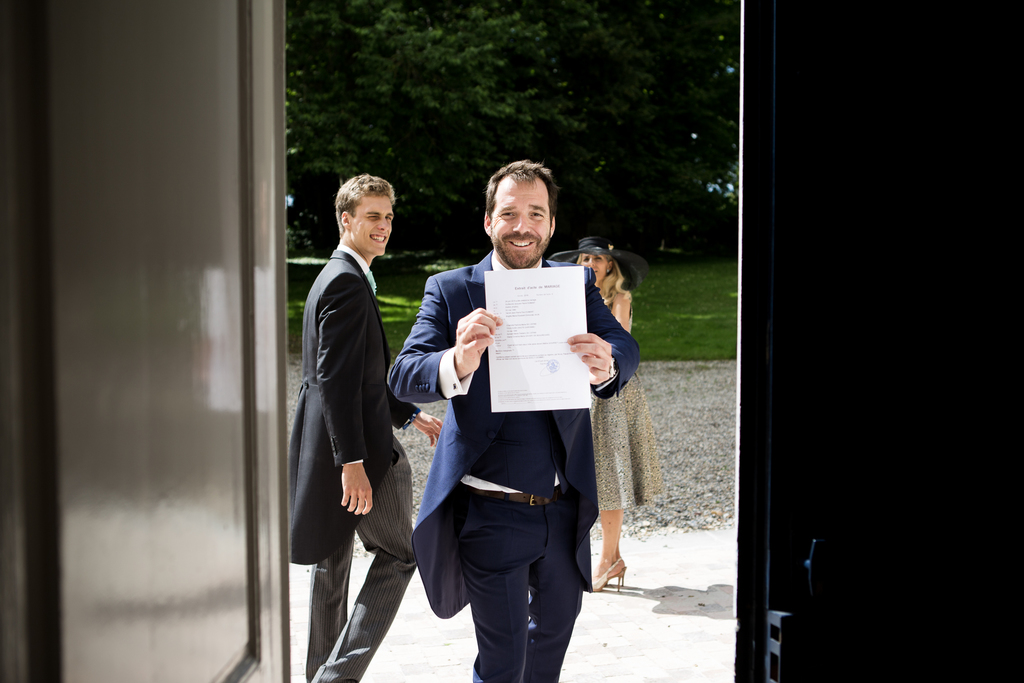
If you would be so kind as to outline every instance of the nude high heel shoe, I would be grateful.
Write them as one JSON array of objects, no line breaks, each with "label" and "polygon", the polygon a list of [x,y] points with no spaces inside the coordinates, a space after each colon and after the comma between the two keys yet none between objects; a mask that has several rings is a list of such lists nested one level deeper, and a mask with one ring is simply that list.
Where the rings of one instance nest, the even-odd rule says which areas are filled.
[{"label": "nude high heel shoe", "polygon": [[611,579],[618,578],[618,582],[615,590],[619,592],[623,584],[626,567],[622,559],[620,558],[610,566],[606,572],[593,580],[593,592],[602,592]]}]

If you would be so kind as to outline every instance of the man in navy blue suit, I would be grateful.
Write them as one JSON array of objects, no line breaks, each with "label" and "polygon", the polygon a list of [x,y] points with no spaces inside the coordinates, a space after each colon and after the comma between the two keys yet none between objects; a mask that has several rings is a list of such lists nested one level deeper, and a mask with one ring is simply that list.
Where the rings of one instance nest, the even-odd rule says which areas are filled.
[{"label": "man in navy blue suit", "polygon": [[[591,589],[589,531],[598,514],[590,417],[587,409],[501,413],[491,412],[487,349],[502,321],[485,307],[484,274],[487,270],[567,266],[541,259],[555,227],[558,188],[549,169],[527,160],[502,167],[488,182],[484,227],[495,249],[479,264],[429,277],[415,325],[393,367],[389,384],[398,399],[418,402],[450,399],[412,539],[415,555],[431,607],[439,617],[450,618],[470,603],[479,649],[472,680],[489,683],[530,681],[536,683],[557,681],[584,591]],[[592,390],[603,398],[618,392],[638,366],[639,348],[606,308],[588,270],[585,288],[588,332],[568,339],[571,348],[589,368]]]}]

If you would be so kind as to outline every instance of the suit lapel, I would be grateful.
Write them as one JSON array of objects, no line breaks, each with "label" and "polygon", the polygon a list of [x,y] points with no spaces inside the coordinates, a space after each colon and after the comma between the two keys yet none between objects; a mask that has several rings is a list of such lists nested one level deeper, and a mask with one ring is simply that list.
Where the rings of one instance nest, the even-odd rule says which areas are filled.
[{"label": "suit lapel", "polygon": [[484,273],[492,270],[491,252],[475,267],[472,276],[466,283],[467,293],[472,306],[471,311],[480,308],[486,308],[486,302],[485,283]]},{"label": "suit lapel", "polygon": [[383,343],[384,353],[385,377],[390,367],[391,352],[387,340],[385,331],[383,326],[382,317],[376,296],[366,276],[362,272],[362,268],[350,254],[340,250],[334,251],[334,257],[341,258],[345,260],[355,268],[358,273],[362,275],[362,279],[368,295],[372,303],[378,325]]},{"label": "suit lapel", "polygon": [[379,307],[378,301],[368,280],[364,275],[363,279],[370,297],[372,301],[380,331],[384,352],[385,377],[386,377],[390,366],[391,354],[383,325],[382,316]]}]

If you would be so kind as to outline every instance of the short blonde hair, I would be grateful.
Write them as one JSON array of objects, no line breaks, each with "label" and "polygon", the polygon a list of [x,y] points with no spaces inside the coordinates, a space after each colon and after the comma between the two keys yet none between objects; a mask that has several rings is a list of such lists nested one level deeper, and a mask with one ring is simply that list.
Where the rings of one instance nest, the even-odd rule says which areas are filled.
[{"label": "short blonde hair", "polygon": [[344,234],[344,228],[342,222],[342,214],[346,212],[353,214],[360,201],[366,196],[377,196],[387,198],[394,205],[396,201],[394,189],[389,182],[381,178],[365,174],[361,174],[346,181],[340,188],[335,199],[336,216],[340,232]]},{"label": "short blonde hair", "polygon": [[[601,284],[600,290],[604,303],[610,308],[615,297],[621,294],[625,296],[625,301],[631,301],[631,293],[623,288],[623,284],[625,279],[615,259],[611,255],[598,254],[608,260],[610,272],[606,275]],[[582,265],[585,253],[580,253],[576,263]]]}]

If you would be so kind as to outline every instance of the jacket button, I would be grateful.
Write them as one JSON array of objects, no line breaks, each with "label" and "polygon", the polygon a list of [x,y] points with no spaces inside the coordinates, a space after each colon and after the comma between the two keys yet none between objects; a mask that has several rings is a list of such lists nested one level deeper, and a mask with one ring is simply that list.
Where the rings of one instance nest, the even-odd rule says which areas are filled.
[{"label": "jacket button", "polygon": [[488,431],[487,434],[488,438],[491,439],[495,438],[496,434],[497,433],[491,430],[492,431]]}]

